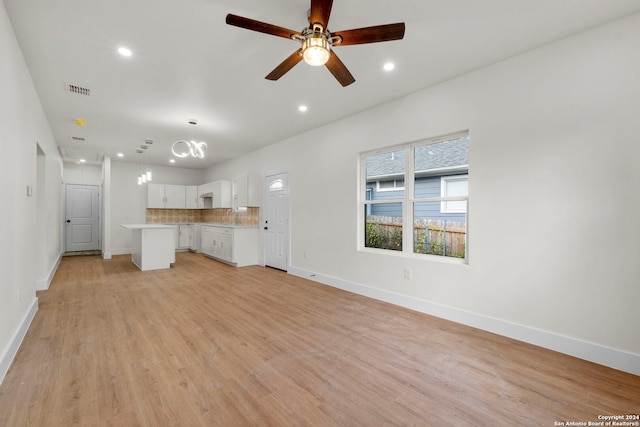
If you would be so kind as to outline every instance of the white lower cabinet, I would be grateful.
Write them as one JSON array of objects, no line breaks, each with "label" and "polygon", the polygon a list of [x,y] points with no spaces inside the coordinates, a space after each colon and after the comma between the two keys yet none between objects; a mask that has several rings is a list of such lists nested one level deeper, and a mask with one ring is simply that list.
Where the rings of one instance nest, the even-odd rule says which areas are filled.
[{"label": "white lower cabinet", "polygon": [[189,249],[193,252],[199,253],[202,252],[201,235],[202,237],[202,225],[198,224],[193,224],[192,227],[192,239],[191,246]]},{"label": "white lower cabinet", "polygon": [[178,249],[188,249],[192,247],[193,241],[193,226],[190,224],[183,224],[179,225],[178,232]]},{"label": "white lower cabinet", "polygon": [[233,254],[234,241],[234,230],[229,228],[221,228],[215,233],[214,248],[214,256],[220,259],[231,263],[235,262]]},{"label": "white lower cabinet", "polygon": [[213,245],[214,247],[214,227],[206,226],[202,226],[201,231],[201,250],[205,255],[213,256],[214,254]]},{"label": "white lower cabinet", "polygon": [[231,227],[202,225],[201,241],[202,251],[206,255],[216,259],[239,267],[249,265],[257,264],[257,246],[258,232],[257,228],[249,227],[235,228]]}]

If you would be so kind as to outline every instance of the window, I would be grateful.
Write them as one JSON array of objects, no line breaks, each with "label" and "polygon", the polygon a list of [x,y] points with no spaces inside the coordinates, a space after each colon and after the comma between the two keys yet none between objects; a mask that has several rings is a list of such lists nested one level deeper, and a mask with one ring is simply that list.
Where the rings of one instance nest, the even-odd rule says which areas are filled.
[{"label": "window", "polygon": [[282,191],[284,188],[284,180],[282,179],[274,179],[269,185],[269,190],[270,192],[275,191]]},{"label": "window", "polygon": [[[441,193],[442,197],[466,197],[468,194],[468,175],[457,175],[455,176],[441,177]],[[466,213],[466,205],[465,201],[443,201],[441,204],[441,213]]]},{"label": "window", "polygon": [[[364,168],[366,177],[364,210],[367,223],[365,230],[365,246],[370,247],[398,251],[403,250],[402,226],[403,199],[405,194],[404,188],[405,150],[391,150],[371,154],[364,157]],[[391,182],[393,186],[380,187],[381,182]]]},{"label": "window", "polygon": [[403,190],[404,188],[404,181],[402,180],[387,180],[383,181],[377,181],[377,191],[392,191]]},{"label": "window", "polygon": [[467,250],[468,156],[469,136],[465,133],[391,148],[361,155],[360,212],[360,228],[361,248],[370,248],[374,250],[389,250],[397,253],[467,259]]}]

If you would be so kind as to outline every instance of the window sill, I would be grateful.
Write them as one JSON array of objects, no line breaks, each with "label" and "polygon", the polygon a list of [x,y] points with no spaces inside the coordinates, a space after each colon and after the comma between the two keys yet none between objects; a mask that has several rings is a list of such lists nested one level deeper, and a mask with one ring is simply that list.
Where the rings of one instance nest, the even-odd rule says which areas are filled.
[{"label": "window sill", "polygon": [[401,251],[397,251],[364,247],[358,248],[358,252],[389,256],[427,261],[468,266],[469,264],[467,258],[457,258],[426,254],[408,253]]}]

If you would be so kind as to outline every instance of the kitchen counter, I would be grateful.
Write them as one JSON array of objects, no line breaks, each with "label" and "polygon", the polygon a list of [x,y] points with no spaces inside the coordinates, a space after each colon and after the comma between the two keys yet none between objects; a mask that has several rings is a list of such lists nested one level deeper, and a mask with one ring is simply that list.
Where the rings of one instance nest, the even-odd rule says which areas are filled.
[{"label": "kitchen counter", "polygon": [[150,224],[144,223],[146,224],[121,224],[121,227],[133,230],[138,229],[162,229],[171,228],[171,226],[166,224]]},{"label": "kitchen counter", "polygon": [[128,229],[132,231],[132,252],[131,259],[134,264],[143,271],[170,268],[170,264],[175,262],[175,245],[174,226],[163,224],[121,224],[121,227]]},{"label": "kitchen counter", "polygon": [[239,229],[240,228],[258,228],[258,226],[256,225],[251,225],[231,224],[211,223],[199,223],[202,225],[207,226],[211,226],[229,228]]},{"label": "kitchen counter", "polygon": [[247,225],[239,224],[217,223],[213,223],[191,222],[168,222],[160,224],[144,224],[153,226],[156,225],[166,225],[170,226],[181,225],[194,225],[209,226],[222,227],[238,229],[241,228],[258,228],[258,225]]}]

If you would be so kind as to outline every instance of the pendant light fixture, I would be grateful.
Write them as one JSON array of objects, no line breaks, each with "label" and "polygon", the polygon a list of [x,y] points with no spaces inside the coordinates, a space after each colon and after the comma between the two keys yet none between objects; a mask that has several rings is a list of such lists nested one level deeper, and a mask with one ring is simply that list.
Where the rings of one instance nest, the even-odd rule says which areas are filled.
[{"label": "pendant light fixture", "polygon": [[[207,144],[204,142],[198,142],[192,139],[193,140],[179,140],[173,143],[171,150],[172,150],[173,155],[179,158],[184,158],[190,156],[196,158],[204,158],[205,152],[207,148]],[[192,125],[197,125],[197,120],[192,118],[188,123]]]},{"label": "pendant light fixture", "polygon": [[[145,172],[138,176],[137,180],[138,186],[146,183],[152,181],[152,172],[150,168],[147,168]],[[153,139],[145,139],[145,144],[140,146],[140,148],[136,150],[137,153],[142,154],[148,149],[151,144],[153,144]]]}]

